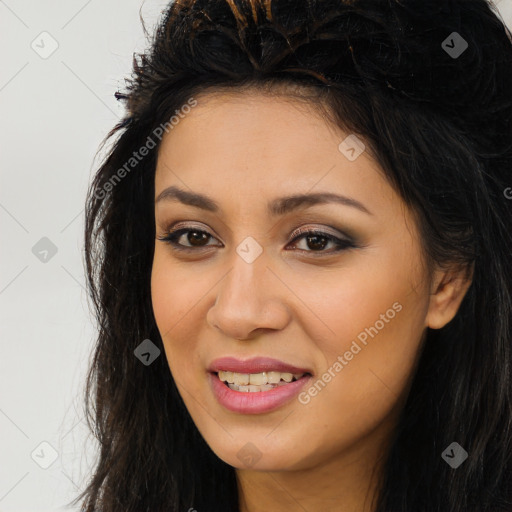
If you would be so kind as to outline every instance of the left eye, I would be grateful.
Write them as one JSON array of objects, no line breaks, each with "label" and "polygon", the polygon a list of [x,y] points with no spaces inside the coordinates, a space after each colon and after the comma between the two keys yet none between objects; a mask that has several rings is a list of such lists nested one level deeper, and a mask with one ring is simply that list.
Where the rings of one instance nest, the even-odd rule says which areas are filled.
[{"label": "left eye", "polygon": [[[162,237],[158,237],[158,239],[173,246],[174,249],[181,251],[194,251],[194,249],[200,249],[209,246],[202,243],[214,237],[207,232],[197,229],[184,228],[168,233]],[[340,239],[330,234],[316,230],[308,230],[302,232],[292,240],[292,243],[303,238],[306,243],[312,250],[298,249],[307,252],[327,252],[323,250],[330,243],[334,244],[334,250],[328,252],[329,253],[337,252],[355,246],[352,241]],[[185,239],[191,245],[184,245],[178,241],[186,235]]]}]

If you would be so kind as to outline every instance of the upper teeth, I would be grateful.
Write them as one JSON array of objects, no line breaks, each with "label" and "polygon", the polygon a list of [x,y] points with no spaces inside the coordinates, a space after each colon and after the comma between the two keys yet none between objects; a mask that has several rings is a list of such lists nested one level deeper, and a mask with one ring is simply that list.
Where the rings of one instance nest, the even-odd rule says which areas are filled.
[{"label": "upper teeth", "polygon": [[288,373],[283,373],[275,371],[252,374],[245,374],[227,371],[219,371],[218,374],[220,380],[233,384],[240,385],[255,385],[276,384],[283,380],[290,383],[293,379],[298,380],[305,374],[303,373],[296,374]]}]

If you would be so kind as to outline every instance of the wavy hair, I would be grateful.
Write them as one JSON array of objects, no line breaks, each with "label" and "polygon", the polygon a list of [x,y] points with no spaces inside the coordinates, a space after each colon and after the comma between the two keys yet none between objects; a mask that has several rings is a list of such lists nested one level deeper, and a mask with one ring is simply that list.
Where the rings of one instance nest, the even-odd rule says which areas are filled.
[{"label": "wavy hair", "polygon": [[[88,289],[98,323],[98,334],[85,389],[86,418],[99,446],[99,456],[87,487],[78,498],[86,512],[128,512],[239,511],[235,470],[214,455],[195,426],[177,390],[164,356],[146,367],[134,356],[134,349],[146,338],[164,350],[152,311],[150,281],[155,235],[154,206],[154,175],[159,144],[128,170],[126,165],[135,152],[195,94],[224,89],[281,91],[323,108],[326,120],[359,136],[378,161],[391,185],[417,215],[422,243],[431,265],[459,264],[474,268],[472,282],[454,319],[439,330],[428,329],[426,343],[385,466],[375,512],[495,512],[512,510],[512,225],[512,37],[493,6],[485,0],[176,0],[165,9],[145,53],[134,56],[133,71],[124,91],[115,95],[126,104],[126,114],[105,138],[113,143],[91,182],[86,199],[85,256]],[[460,467],[454,470],[440,457],[444,449],[456,440],[470,455]],[[457,57],[450,49],[459,35],[468,45]]]}]

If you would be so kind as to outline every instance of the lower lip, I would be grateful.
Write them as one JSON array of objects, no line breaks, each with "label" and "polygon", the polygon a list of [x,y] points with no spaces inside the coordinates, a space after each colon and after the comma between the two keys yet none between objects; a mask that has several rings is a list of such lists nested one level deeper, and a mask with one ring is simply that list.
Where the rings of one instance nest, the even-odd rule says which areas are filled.
[{"label": "lower lip", "polygon": [[255,392],[242,392],[233,390],[227,386],[224,382],[219,379],[217,374],[209,372],[210,384],[219,403],[227,409],[231,411],[243,414],[258,414],[267,412],[278,408],[295,397],[311,378],[311,375],[304,376],[298,380],[279,386],[267,391]]}]

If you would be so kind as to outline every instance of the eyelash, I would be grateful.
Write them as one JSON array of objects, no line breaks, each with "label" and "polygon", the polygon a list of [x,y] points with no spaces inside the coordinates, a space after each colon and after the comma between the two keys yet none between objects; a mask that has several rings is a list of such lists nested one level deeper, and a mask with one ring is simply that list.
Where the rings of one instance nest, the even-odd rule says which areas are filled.
[{"label": "eyelash", "polygon": [[[325,250],[316,251],[301,249],[296,250],[307,253],[311,253],[318,256],[331,255],[348,249],[357,247],[351,240],[345,239],[341,239],[325,232],[314,229],[304,229],[297,232],[297,236],[291,240],[291,244],[307,236],[316,236],[327,239],[335,244],[336,248],[330,251],[323,251]],[[168,232],[163,237],[157,237],[157,239],[171,245],[174,250],[190,253],[200,251],[206,248],[215,246],[190,247],[181,245],[177,241],[182,235],[192,232],[200,234],[205,234],[213,238],[212,234],[197,228],[189,227],[187,228],[181,228],[177,230]]]}]

